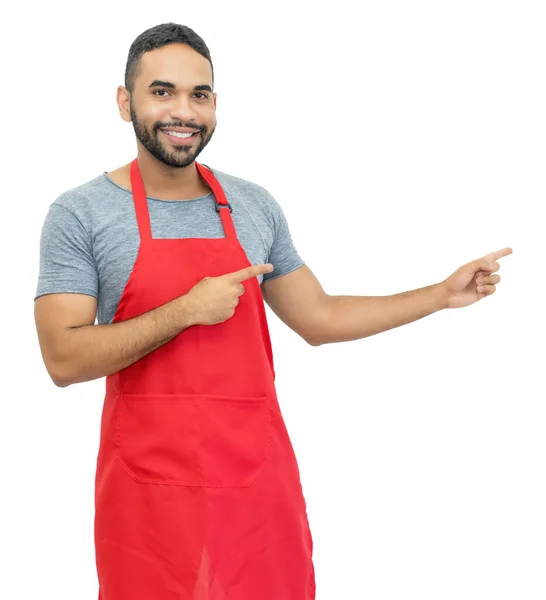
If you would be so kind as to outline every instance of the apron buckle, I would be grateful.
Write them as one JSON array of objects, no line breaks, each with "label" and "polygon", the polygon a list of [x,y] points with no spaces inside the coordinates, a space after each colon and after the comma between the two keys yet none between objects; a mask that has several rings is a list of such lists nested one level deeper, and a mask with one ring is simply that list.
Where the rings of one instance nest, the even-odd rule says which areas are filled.
[{"label": "apron buckle", "polygon": [[233,213],[231,204],[229,202],[226,204],[222,204],[218,202],[215,203],[215,209],[219,214],[220,208],[229,208],[230,210],[231,213],[232,211]]}]

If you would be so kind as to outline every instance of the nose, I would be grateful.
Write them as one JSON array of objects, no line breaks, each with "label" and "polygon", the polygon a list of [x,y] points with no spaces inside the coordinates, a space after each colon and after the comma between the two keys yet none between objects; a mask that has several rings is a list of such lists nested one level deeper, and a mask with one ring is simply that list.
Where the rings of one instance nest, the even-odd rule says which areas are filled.
[{"label": "nose", "polygon": [[180,96],[175,100],[173,102],[170,109],[170,117],[175,120],[185,123],[193,121],[197,115],[195,108],[192,104],[191,99],[189,99],[184,96]]}]

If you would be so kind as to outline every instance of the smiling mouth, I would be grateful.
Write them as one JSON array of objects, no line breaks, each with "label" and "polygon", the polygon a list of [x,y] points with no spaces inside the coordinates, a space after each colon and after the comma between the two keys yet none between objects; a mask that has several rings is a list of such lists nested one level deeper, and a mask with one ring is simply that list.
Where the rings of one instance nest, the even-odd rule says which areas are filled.
[{"label": "smiling mouth", "polygon": [[191,145],[200,132],[195,132],[188,136],[185,134],[180,134],[176,132],[167,132],[170,130],[165,130],[161,129],[160,131],[173,143],[176,145],[180,145],[182,146],[187,145]]}]

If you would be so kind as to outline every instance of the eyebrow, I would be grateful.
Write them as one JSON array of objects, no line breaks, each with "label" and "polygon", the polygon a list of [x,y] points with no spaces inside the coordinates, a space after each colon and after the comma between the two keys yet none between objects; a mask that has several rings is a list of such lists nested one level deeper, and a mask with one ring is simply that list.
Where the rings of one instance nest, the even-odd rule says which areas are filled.
[{"label": "eyebrow", "polygon": [[[154,80],[149,86],[149,88],[160,86],[172,89],[176,89],[176,85],[171,82],[158,80]],[[212,87],[207,84],[203,84],[201,85],[197,85],[193,88],[195,92],[196,91],[204,90],[212,92]]]}]

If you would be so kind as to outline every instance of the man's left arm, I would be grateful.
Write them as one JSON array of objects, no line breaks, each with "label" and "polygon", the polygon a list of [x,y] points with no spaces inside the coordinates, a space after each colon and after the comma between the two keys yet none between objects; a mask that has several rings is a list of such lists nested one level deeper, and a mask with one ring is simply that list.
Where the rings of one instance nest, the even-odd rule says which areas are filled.
[{"label": "man's left arm", "polygon": [[311,345],[316,346],[328,343],[348,341],[364,338],[420,319],[444,308],[462,308],[494,293],[501,276],[493,274],[500,269],[497,259],[512,253],[512,248],[504,248],[462,266],[444,281],[419,289],[387,296],[333,296],[326,293],[312,271],[305,265],[286,275],[264,281],[261,286],[264,299],[279,318]]}]

